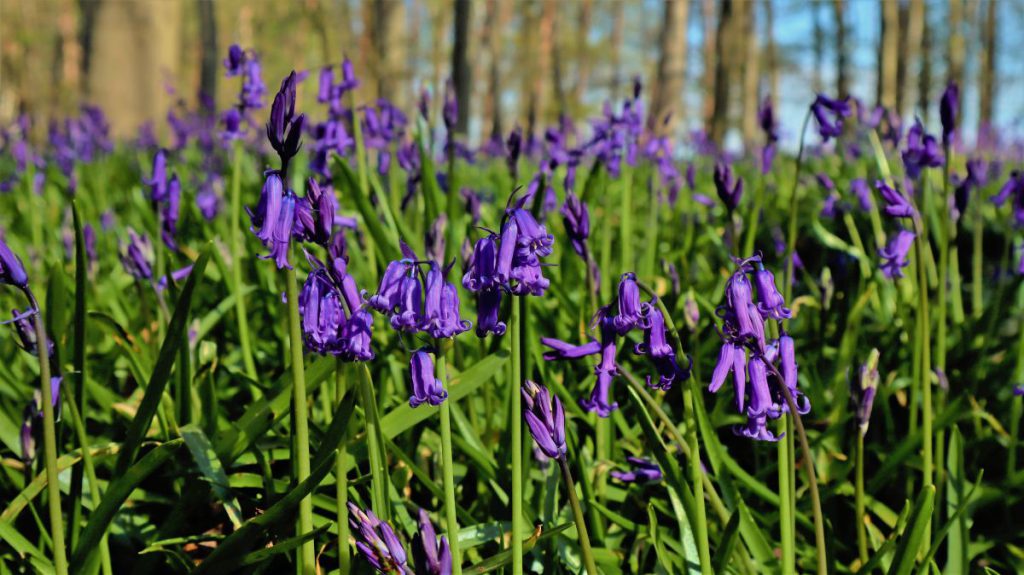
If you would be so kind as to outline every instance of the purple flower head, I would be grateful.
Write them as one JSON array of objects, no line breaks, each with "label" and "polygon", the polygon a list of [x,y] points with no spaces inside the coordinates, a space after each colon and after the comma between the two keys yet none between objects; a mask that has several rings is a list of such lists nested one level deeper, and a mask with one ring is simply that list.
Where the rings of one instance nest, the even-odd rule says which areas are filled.
[{"label": "purple flower head", "polygon": [[145,234],[140,236],[130,226],[127,230],[129,238],[127,242],[119,242],[120,250],[120,258],[126,272],[133,277],[140,280],[149,280],[153,278],[152,265],[154,257],[153,245]]},{"label": "purple flower head", "polygon": [[783,436],[775,436],[767,427],[768,414],[756,414],[752,416],[748,416],[747,424],[743,426],[738,426],[734,428],[734,432],[745,437],[756,440],[772,442],[777,441]]},{"label": "purple flower head", "polygon": [[161,276],[154,288],[158,291],[162,291],[167,288],[170,282],[179,283],[187,279],[193,268],[191,264],[173,271],[168,275]]},{"label": "purple flower head", "polygon": [[574,251],[581,257],[587,258],[587,240],[590,234],[589,210],[586,204],[579,199],[572,191],[566,193],[566,199],[560,211],[562,216],[566,232]]},{"label": "purple flower head", "polygon": [[177,250],[175,239],[180,212],[181,184],[177,174],[174,174],[169,181],[167,187],[166,201],[161,204],[161,216],[162,222],[161,237],[165,245],[172,250]]},{"label": "purple flower head", "polygon": [[[35,356],[38,356],[37,338],[34,326],[34,315],[39,312],[34,308],[30,307],[22,311],[16,309],[12,309],[12,319],[4,323],[11,323],[15,330],[20,347],[27,352]],[[54,345],[48,336],[48,350],[52,358],[54,350]]]},{"label": "purple flower head", "polygon": [[425,313],[421,329],[435,339],[450,338],[466,331],[471,327],[471,322],[460,319],[460,303],[456,286],[446,280],[447,270],[443,270],[436,261],[430,263],[429,269],[426,280]]},{"label": "purple flower head", "polygon": [[523,135],[522,130],[519,126],[515,126],[510,133],[506,142],[506,146],[508,151],[507,158],[507,162],[508,168],[514,181],[517,178],[518,172],[518,163],[523,147]]},{"label": "purple flower head", "polygon": [[525,380],[521,389],[523,401],[523,415],[530,432],[541,451],[548,457],[555,459],[564,458],[567,452],[565,429],[565,417],[562,405],[557,396],[552,397],[547,388],[530,380]]},{"label": "purple flower head", "polygon": [[342,81],[339,87],[344,92],[353,90],[359,87],[360,81],[356,75],[352,61],[347,57],[345,57],[341,65],[342,77]]},{"label": "purple flower head", "polygon": [[143,178],[143,183],[150,187],[150,198],[153,203],[163,202],[166,198],[168,191],[167,171],[165,151],[159,150],[154,156],[152,165],[151,174],[148,178]]},{"label": "purple flower head", "polygon": [[916,179],[924,167],[938,167],[943,165],[944,159],[942,151],[935,137],[925,132],[923,124],[918,118],[908,133],[906,146],[902,154],[903,161],[907,176],[911,179]]},{"label": "purple flower head", "polygon": [[550,283],[543,275],[540,259],[552,254],[553,237],[529,212],[519,206],[508,211],[500,239],[497,270],[498,281],[505,285],[513,295],[529,295],[539,296],[543,295]]},{"label": "purple flower head", "polygon": [[17,287],[23,290],[28,287],[28,277],[24,267],[20,259],[10,248],[4,239],[0,236],[0,283]]},{"label": "purple flower head", "polygon": [[864,179],[859,178],[851,180],[850,185],[851,191],[858,201],[859,207],[864,211],[869,211],[872,209],[873,203],[871,191],[870,187]]},{"label": "purple flower head", "polygon": [[884,213],[889,216],[895,218],[913,218],[918,214],[908,198],[899,191],[898,187],[890,186],[883,180],[878,180],[875,185],[882,197],[886,205],[883,209]]},{"label": "purple flower head", "polygon": [[289,260],[290,243],[294,226],[297,197],[288,189],[281,200],[280,208],[276,222],[266,222],[265,229],[267,225],[273,225],[270,241],[263,243],[271,252],[265,256],[258,256],[262,259],[273,259],[279,269],[292,269]]},{"label": "purple flower head", "polygon": [[951,81],[947,86],[942,95],[940,101],[940,115],[942,127],[943,142],[948,145],[952,140],[952,136],[956,129],[958,109],[959,107],[959,89],[956,82]]},{"label": "purple flower head", "polygon": [[[783,332],[777,341],[779,364],[779,373],[792,396],[798,412],[802,415],[808,413],[811,407],[808,399],[798,388],[798,368],[795,356],[795,343],[792,337]],[[781,401],[783,412],[788,412],[788,403]]]},{"label": "purple flower head", "polygon": [[215,184],[212,178],[206,181],[201,185],[196,197],[196,205],[204,219],[211,221],[216,217],[220,210],[221,206],[220,198],[215,188]]},{"label": "purple flower head", "polygon": [[904,229],[900,229],[895,236],[890,237],[889,241],[884,248],[879,249],[878,253],[884,260],[880,266],[886,278],[893,279],[902,278],[904,275],[902,269],[910,265],[906,258],[916,236],[914,232]]},{"label": "purple flower head", "polygon": [[634,349],[635,353],[648,356],[654,364],[659,376],[658,381],[654,384],[652,376],[647,375],[647,385],[652,388],[667,391],[677,379],[684,380],[689,377],[689,369],[684,369],[679,366],[674,349],[668,343],[664,318],[661,312],[652,305],[649,317],[649,325],[644,331],[644,342],[636,345]]},{"label": "purple flower head", "polygon": [[304,121],[304,114],[295,115],[296,93],[297,78],[294,70],[282,81],[281,86],[272,104],[270,118],[266,125],[266,133],[272,147],[280,157],[282,163],[281,172],[286,173],[288,162],[297,154],[301,144],[300,138]]},{"label": "purple flower head", "polygon": [[726,328],[738,338],[745,339],[755,335],[754,323],[762,321],[760,314],[751,316],[749,309],[753,306],[751,285],[745,273],[741,269],[732,275],[726,286],[726,305],[723,310],[726,321]]},{"label": "purple flower head", "polygon": [[630,456],[627,456],[627,461],[631,464],[632,468],[626,472],[615,470],[611,471],[610,475],[614,478],[625,483],[641,483],[656,482],[661,480],[663,475],[658,464],[648,459]]},{"label": "purple flower head", "polygon": [[436,406],[441,405],[448,396],[441,380],[436,377],[433,360],[428,352],[420,350],[413,353],[410,363],[410,368],[412,395],[409,400],[410,406],[414,408],[424,403]]},{"label": "purple flower head", "polygon": [[616,342],[616,331],[609,317],[603,317],[601,321],[601,340],[599,348],[601,356],[600,362],[595,368],[596,382],[589,399],[580,399],[580,405],[588,411],[595,412],[601,417],[609,417],[612,411],[618,408],[618,404],[608,402],[612,380],[619,374],[615,359],[617,351]]},{"label": "purple flower head", "polygon": [[229,48],[227,57],[223,62],[226,72],[226,77],[232,77],[240,75],[242,72],[242,68],[245,58],[245,52],[238,44],[232,44]]},{"label": "purple flower head", "polygon": [[761,151],[761,170],[762,174],[768,174],[771,170],[775,155],[776,145],[779,140],[778,125],[774,112],[772,102],[770,97],[765,97],[759,110],[758,116],[760,128],[765,133],[765,143]]},{"label": "purple flower head", "polygon": [[299,295],[299,309],[301,316],[302,329],[306,346],[311,351],[324,355],[334,350],[338,343],[340,330],[346,319],[341,297],[326,268],[320,267],[308,275]]},{"label": "purple flower head", "polygon": [[713,178],[719,198],[730,212],[734,211],[737,207],[743,194],[743,183],[742,179],[735,177],[729,164],[723,161],[716,162]]},{"label": "purple flower head", "polygon": [[811,111],[817,121],[820,135],[825,142],[832,138],[840,136],[843,130],[843,120],[851,115],[852,111],[849,102],[849,98],[841,99],[832,99],[819,93],[811,107]]},{"label": "purple flower head", "polygon": [[413,541],[413,554],[416,573],[427,575],[451,575],[452,569],[452,558],[448,540],[445,536],[437,537],[435,529],[426,510],[420,509],[418,513],[418,538]]},{"label": "purple flower head", "polygon": [[872,349],[866,362],[860,366],[856,379],[851,381],[851,399],[856,409],[856,419],[861,436],[867,433],[871,412],[879,381],[878,363],[880,355],[878,349]]},{"label": "purple flower head", "polygon": [[641,302],[640,296],[641,292],[634,273],[628,272],[621,275],[618,291],[618,314],[612,318],[612,322],[619,335],[624,335],[634,328],[647,329],[650,325],[650,318],[651,304]]},{"label": "purple flower head", "polygon": [[368,361],[374,358],[375,354],[371,346],[372,342],[372,334],[373,318],[367,309],[358,309],[348,319],[342,327],[339,335],[340,345],[335,354],[346,361]]},{"label": "purple flower head", "polygon": [[443,119],[446,129],[451,133],[458,121],[459,110],[457,98],[452,79],[450,77],[445,84],[445,90],[443,108]]},{"label": "purple flower head", "polygon": [[307,182],[307,192],[305,197],[297,200],[297,206],[302,206],[296,210],[296,227],[301,230],[300,235],[305,241],[309,241],[325,247],[332,237],[337,208],[336,197],[330,188],[323,189],[314,178],[309,178]]},{"label": "purple flower head", "polygon": [[1005,184],[1001,187],[999,192],[990,199],[997,206],[1002,206],[1006,201],[1012,197],[1012,204],[1015,223],[1018,227],[1024,227],[1024,173],[1014,170]]},{"label": "purple flower head", "polygon": [[953,182],[955,187],[954,192],[954,198],[955,218],[957,218],[966,211],[972,191],[987,184],[988,179],[987,166],[982,158],[971,158],[966,163],[967,176],[961,180],[954,175]]},{"label": "purple flower head", "polygon": [[389,263],[380,282],[377,293],[366,300],[369,306],[380,313],[387,314],[394,313],[400,304],[400,295],[402,280],[411,275],[415,278],[416,270],[414,262],[416,254],[409,254],[413,257],[407,257],[401,260],[396,260]]},{"label": "purple flower head", "polygon": [[291,269],[288,257],[290,241],[295,225],[295,218],[297,198],[291,190],[285,190],[280,173],[276,171],[269,171],[267,175],[255,212],[247,208],[252,225],[251,230],[271,252],[269,256],[260,256],[261,260],[273,257],[279,269]]},{"label": "purple flower head", "polygon": [[502,283],[498,276],[497,268],[498,260],[498,237],[492,233],[477,240],[470,260],[466,266],[467,271],[463,277],[463,286],[469,291],[474,293],[495,290]]},{"label": "purple flower head", "polygon": [[413,571],[406,566],[407,556],[400,540],[389,524],[380,520],[371,510],[364,511],[353,503],[349,502],[349,523],[356,536],[356,548],[378,573],[396,573],[402,575],[412,575]]},{"label": "purple flower head", "polygon": [[791,311],[785,307],[784,299],[777,289],[773,273],[759,264],[754,271],[754,280],[757,290],[757,308],[764,320],[773,319],[779,321],[791,318]]}]

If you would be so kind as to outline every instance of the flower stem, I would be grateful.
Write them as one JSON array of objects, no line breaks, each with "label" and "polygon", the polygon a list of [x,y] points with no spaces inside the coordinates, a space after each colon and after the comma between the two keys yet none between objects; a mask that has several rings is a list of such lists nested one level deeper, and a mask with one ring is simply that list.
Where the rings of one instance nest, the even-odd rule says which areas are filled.
[{"label": "flower stem", "polygon": [[859,557],[862,565],[868,561],[868,553],[866,532],[866,528],[864,523],[865,515],[864,470],[864,434],[858,429],[857,434],[855,469],[855,501],[856,529]]},{"label": "flower stem", "polygon": [[253,380],[257,380],[257,373],[250,342],[248,320],[245,299],[243,292],[242,263],[242,238],[239,225],[241,218],[241,174],[242,150],[240,142],[236,142],[233,151],[231,193],[230,236],[231,264],[232,280],[235,298],[235,309],[244,368],[248,377]]},{"label": "flower stem", "polygon": [[980,199],[974,202],[975,206],[974,211],[975,215],[974,222],[972,250],[971,316],[976,320],[981,319],[983,312],[983,282],[982,278],[983,272],[983,237],[984,227],[982,207]]},{"label": "flower stem", "polygon": [[789,218],[787,231],[785,256],[786,260],[784,290],[785,301],[792,301],[792,288],[794,273],[794,257],[797,231],[798,209],[798,197],[799,181],[804,155],[806,131],[812,114],[809,109],[805,116],[800,133],[800,139],[793,183],[790,196]]},{"label": "flower stem", "polygon": [[[789,443],[783,436],[777,443],[780,526],[781,553],[782,573],[788,575],[795,574],[795,530],[790,481],[794,464],[794,459],[789,449]],[[786,418],[784,418],[780,427],[786,429]]]},{"label": "flower stem", "polygon": [[694,493],[694,498],[696,505],[696,517],[694,523],[702,575],[709,575],[713,574],[709,545],[706,506],[704,498],[703,471],[701,466],[700,453],[697,431],[698,425],[694,405],[694,396],[697,383],[692,378],[686,384],[683,390],[684,404],[684,418],[688,423],[687,439],[689,448],[689,463],[690,479]]},{"label": "flower stem", "polygon": [[55,572],[59,575],[67,575],[68,571],[58,475],[57,452],[53,398],[49,360],[49,353],[42,311],[35,299],[29,294],[36,312],[34,320],[39,361],[42,399],[44,452],[47,481],[47,495],[50,524],[50,534],[53,547]]},{"label": "flower stem", "polygon": [[380,426],[375,397],[369,368],[363,363],[360,370],[360,399],[363,408],[366,427],[366,438],[371,470],[371,486],[373,511],[383,520],[388,521],[391,517],[388,494],[388,480],[383,451],[383,443],[380,433]]},{"label": "flower stem", "polygon": [[[292,413],[295,436],[295,460],[296,482],[303,482],[310,474],[309,436],[302,335],[298,305],[298,291],[296,275],[294,269],[286,269],[285,274],[290,342],[291,367],[293,382],[293,392]],[[308,495],[299,502],[299,536],[313,532],[312,498]],[[300,549],[299,558],[302,573],[312,575],[316,570],[315,543],[312,539],[303,543]]]},{"label": "flower stem", "polygon": [[523,547],[522,543],[523,521],[523,511],[522,484],[523,480],[522,411],[520,389],[522,385],[521,331],[523,319],[520,315],[521,307],[521,297],[513,297],[509,327],[511,346],[511,375],[510,388],[511,411],[512,501],[512,551],[513,575],[523,575]]},{"label": "flower stem", "polygon": [[581,548],[581,552],[586,570],[589,575],[597,575],[598,572],[591,547],[588,533],[581,505],[575,491],[575,487],[567,461],[564,457],[560,457],[558,460],[566,487],[569,500],[574,516],[574,520],[576,524],[578,533],[578,537]]},{"label": "flower stem", "polygon": [[[919,265],[918,306],[921,328],[919,335],[919,343],[921,350],[921,366],[919,371],[922,406],[922,434],[923,486],[933,485],[932,420],[931,363],[929,308],[929,300],[927,286],[927,281],[924,265]],[[915,243],[916,254],[920,263],[924,261],[925,254],[924,245],[927,240],[927,236],[923,218],[917,218],[915,221],[918,233]]]},{"label": "flower stem", "polygon": [[813,518],[815,533],[817,564],[817,571],[819,575],[826,575],[828,571],[824,526],[821,504],[812,455],[804,427],[791,392],[786,385],[779,385],[780,389],[788,407],[803,453],[804,467],[807,474],[812,504]]},{"label": "flower stem", "polygon": [[632,170],[628,164],[622,166],[621,211],[620,248],[620,269],[624,270],[633,269],[635,266],[632,241],[633,237],[632,175]]},{"label": "flower stem", "polygon": [[[336,509],[338,528],[338,561],[340,573],[351,573],[351,556],[349,543],[350,535],[350,527],[348,521],[348,511],[347,507],[348,499],[347,443],[343,440],[339,443],[336,455],[335,477],[336,481]],[[347,383],[345,375],[345,362],[339,357],[336,364],[335,381],[335,404],[340,405],[347,392]]]},{"label": "flower stem", "polygon": [[[445,500],[446,526],[452,559],[452,575],[461,575],[461,551],[458,537],[457,504],[454,478],[450,404],[454,400],[450,397],[440,405],[443,477]],[[442,348],[438,345],[437,360],[437,369],[441,379],[447,390],[448,384],[448,378],[445,353]]]}]

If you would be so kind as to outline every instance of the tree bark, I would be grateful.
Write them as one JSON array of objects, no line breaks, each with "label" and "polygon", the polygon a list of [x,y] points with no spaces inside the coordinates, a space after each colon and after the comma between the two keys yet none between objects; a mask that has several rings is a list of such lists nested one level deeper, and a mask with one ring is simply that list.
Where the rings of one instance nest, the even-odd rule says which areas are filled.
[{"label": "tree bark", "polygon": [[759,126],[758,121],[758,112],[760,101],[760,62],[761,48],[759,44],[756,25],[755,4],[748,1],[743,3],[744,9],[742,40],[745,46],[745,56],[743,62],[742,122],[742,133],[744,144],[748,150],[753,149],[757,144]]},{"label": "tree bark", "polygon": [[625,2],[617,1],[612,3],[613,11],[612,17],[613,21],[612,30],[610,40],[612,54],[611,55],[611,61],[612,75],[610,87],[610,96],[612,100],[618,100],[621,96],[620,91],[624,82],[622,70],[622,52],[624,36],[624,23],[625,19],[624,14]]},{"label": "tree bark", "polygon": [[776,43],[774,37],[774,17],[773,0],[764,0],[763,11],[765,18],[765,30],[764,34],[766,63],[769,80],[769,94],[773,103],[779,102],[779,89],[780,77]]},{"label": "tree bark", "polygon": [[201,51],[199,98],[200,109],[206,114],[211,116],[216,113],[216,87],[218,75],[219,61],[215,7],[213,0],[197,0]]},{"label": "tree bark", "polygon": [[881,0],[881,36],[879,46],[876,103],[891,109],[896,105],[898,86],[897,73],[899,54],[899,5],[897,1]]},{"label": "tree bark", "polygon": [[744,22],[746,8],[750,4],[742,0],[721,0],[720,5],[716,49],[718,56],[715,68],[714,110],[712,117],[710,138],[718,145],[722,144],[728,127],[732,96],[731,86],[737,82],[742,63],[742,59],[746,57],[742,35],[746,28]]},{"label": "tree bark", "polygon": [[846,19],[846,0],[833,0],[833,11],[836,29],[835,40],[835,51],[837,75],[836,80],[836,94],[843,99],[849,95],[849,48],[847,38],[848,27]]},{"label": "tree bark", "polygon": [[996,13],[997,3],[993,0],[988,0],[986,7],[986,12],[981,34],[981,61],[978,84],[979,88],[979,135],[991,128],[994,114],[996,65],[996,44],[997,36]]},{"label": "tree bark", "polygon": [[573,88],[572,105],[576,108],[580,107],[588,87],[591,69],[591,62],[590,45],[588,37],[591,27],[593,12],[593,0],[582,0],[579,4],[578,23],[576,34],[576,52],[577,78]]},{"label": "tree bark", "polygon": [[[948,66],[946,82],[954,82],[964,90],[964,77],[965,45],[963,33],[964,7],[963,0],[949,0],[949,33],[947,51]],[[962,114],[963,106],[963,97],[958,102],[958,115]]]},{"label": "tree bark", "polygon": [[[718,44],[716,23],[715,0],[702,0],[702,24],[704,35],[702,50],[703,71],[702,78],[702,115],[705,131],[710,132],[716,106],[715,94],[716,90],[717,59],[716,48]],[[772,0],[765,0],[770,4]]]},{"label": "tree bark", "polygon": [[901,44],[899,64],[899,82],[897,90],[897,107],[901,114],[906,113],[907,103],[915,101],[911,98],[911,92],[914,88],[915,70],[922,48],[924,9],[924,0],[910,0],[907,6],[901,5],[902,17],[904,24],[900,38]]},{"label": "tree bark", "polygon": [[452,58],[452,79],[455,92],[458,102],[458,119],[455,128],[456,132],[463,135],[467,133],[470,113],[472,72],[469,62],[469,36],[471,24],[471,14],[472,6],[470,0],[454,0],[454,28]]},{"label": "tree bark", "polygon": [[655,80],[652,93],[652,101],[648,118],[648,128],[661,135],[671,134],[678,119],[683,92],[686,68],[687,46],[688,0],[663,0],[663,19],[659,39],[659,55]]},{"label": "tree bark", "polygon": [[917,106],[922,119],[927,123],[931,107],[933,52],[932,48],[933,34],[932,27],[929,23],[926,4],[922,8],[922,20],[923,24],[922,37],[922,49],[920,65],[920,71],[918,75],[918,102]]},{"label": "tree bark", "polygon": [[400,107],[405,107],[405,87],[408,82],[405,66],[406,61],[405,16],[405,2],[390,0],[375,0],[373,19],[373,41],[376,57],[377,85],[378,95],[387,97],[391,102]]}]

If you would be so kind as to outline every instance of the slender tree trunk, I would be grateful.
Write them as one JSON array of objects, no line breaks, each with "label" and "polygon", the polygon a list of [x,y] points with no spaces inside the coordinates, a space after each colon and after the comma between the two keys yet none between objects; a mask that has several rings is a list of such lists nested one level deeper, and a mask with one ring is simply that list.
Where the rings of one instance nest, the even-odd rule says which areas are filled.
[{"label": "slender tree trunk", "polygon": [[825,57],[825,32],[821,14],[821,7],[818,2],[810,3],[812,14],[812,35],[814,64],[812,72],[812,85],[815,92],[821,92],[825,90],[823,76],[823,72]]},{"label": "slender tree trunk", "polygon": [[443,94],[444,70],[444,56],[446,52],[446,44],[445,40],[447,36],[444,32],[448,27],[448,18],[451,13],[447,8],[447,2],[437,1],[432,7],[432,35],[431,42],[433,50],[431,55],[433,76],[432,81],[433,91],[435,95]]},{"label": "slender tree trunk", "polygon": [[878,76],[876,100],[878,104],[892,109],[897,103],[898,80],[897,73],[899,55],[899,19],[899,3],[894,1],[880,0],[881,6],[881,36],[878,57]]},{"label": "slender tree trunk", "polygon": [[593,13],[593,0],[581,0],[579,4],[578,25],[575,33],[576,39],[576,64],[578,72],[577,78],[573,88],[572,103],[573,107],[577,109],[581,106],[588,87],[591,68],[591,60],[590,47],[588,35],[591,29]]},{"label": "slender tree trunk", "polygon": [[847,38],[848,27],[846,19],[846,0],[833,0],[833,10],[836,30],[835,37],[836,74],[836,91],[838,96],[844,98],[849,95],[849,48]]},{"label": "slender tree trunk", "polygon": [[535,35],[529,34],[530,57],[534,64],[526,78],[528,85],[528,133],[532,135],[548,120],[548,111],[547,102],[549,90],[548,83],[553,75],[551,71],[553,43],[554,7],[555,0],[541,0],[539,4],[540,14],[533,10],[529,12],[528,26]]},{"label": "slender tree trunk", "polygon": [[[92,60],[94,44],[94,32],[96,24],[96,19],[101,2],[101,0],[79,0],[79,10],[81,15],[79,33],[79,42],[81,46],[82,53],[81,62],[81,74],[82,78],[88,79],[89,77]],[[88,98],[89,81],[84,81],[85,89],[84,97]]]},{"label": "slender tree trunk", "polygon": [[457,133],[467,134],[470,114],[472,71],[469,61],[469,38],[471,23],[472,6],[470,0],[454,0],[454,28],[452,58],[452,78],[456,96],[458,101],[458,120],[455,128]]},{"label": "slender tree trunk", "polygon": [[764,0],[765,30],[764,34],[766,63],[769,80],[769,92],[772,102],[779,103],[779,89],[780,77],[776,43],[774,37],[774,4],[773,0]]},{"label": "slender tree trunk", "polygon": [[400,108],[405,106],[404,90],[408,80],[405,68],[406,61],[406,40],[404,36],[405,20],[405,2],[389,0],[375,0],[374,5],[373,33],[374,49],[376,57],[378,95],[385,96]]},{"label": "slender tree trunk", "polygon": [[914,87],[915,69],[922,51],[923,26],[924,22],[924,0],[910,0],[908,5],[900,7],[904,14],[901,14],[904,24],[902,28],[899,68],[899,84],[897,90],[897,104],[900,112],[905,114],[908,103],[914,101],[911,97],[911,91]]},{"label": "slender tree trunk", "polygon": [[612,100],[618,100],[621,96],[620,92],[621,87],[624,82],[622,70],[622,52],[624,40],[625,2],[616,1],[612,3],[613,12],[612,16],[613,20],[610,42],[611,46],[611,61],[612,75],[610,87],[610,95]]},{"label": "slender tree trunk", "polygon": [[758,112],[760,100],[760,61],[761,49],[757,34],[755,3],[750,1],[745,1],[742,36],[746,55],[743,60],[742,125],[742,132],[744,144],[749,149],[753,149],[758,138]]},{"label": "slender tree trunk", "polygon": [[552,1],[545,4],[545,8],[551,10],[551,26],[552,30],[551,37],[551,64],[552,78],[556,107],[556,115],[560,118],[564,117],[569,113],[568,104],[568,98],[564,74],[562,66],[565,58],[563,42],[559,30],[559,17],[558,4]]},{"label": "slender tree trunk", "polygon": [[993,0],[987,0],[986,12],[981,32],[981,54],[978,86],[979,94],[979,134],[991,129],[994,111],[996,67],[997,25],[996,20],[997,2]]},{"label": "slender tree trunk", "polygon": [[[949,22],[949,30],[947,59],[948,63],[946,82],[954,82],[964,90],[965,43],[963,33],[964,7],[963,0],[949,0],[948,18]],[[963,98],[958,101],[959,107],[958,112],[962,113],[963,105]]]},{"label": "slender tree trunk", "polygon": [[922,119],[927,123],[931,106],[933,51],[932,47],[933,31],[928,18],[926,3],[922,8],[922,20],[923,24],[922,37],[922,48],[918,87],[918,102],[917,106]]},{"label": "slender tree trunk", "polygon": [[750,5],[743,0],[723,0],[720,4],[716,51],[719,55],[715,68],[714,108],[711,125],[711,139],[718,145],[722,144],[728,127],[732,96],[730,88],[738,79],[738,72],[742,67],[742,59],[746,57],[742,35],[744,30],[745,7]]},{"label": "slender tree trunk", "polygon": [[648,118],[648,127],[659,134],[671,134],[678,119],[683,95],[686,68],[687,46],[688,0],[664,0],[662,26],[659,38],[659,56],[656,75],[652,95],[652,101]]},{"label": "slender tree trunk", "polygon": [[216,87],[220,61],[217,40],[217,30],[214,0],[197,0],[201,50],[199,101],[201,111],[211,116],[216,113]]},{"label": "slender tree trunk", "polygon": [[[702,114],[705,130],[710,133],[716,107],[716,78],[718,63],[716,48],[718,44],[718,29],[716,25],[715,0],[702,0],[702,24],[704,35],[702,50],[703,71],[702,78]],[[772,0],[766,0],[769,4]]]}]

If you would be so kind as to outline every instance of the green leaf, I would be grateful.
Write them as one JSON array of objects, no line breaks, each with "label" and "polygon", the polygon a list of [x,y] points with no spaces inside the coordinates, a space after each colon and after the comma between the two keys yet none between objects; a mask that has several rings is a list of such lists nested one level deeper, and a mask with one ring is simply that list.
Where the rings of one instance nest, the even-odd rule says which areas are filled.
[{"label": "green leaf", "polygon": [[[469,574],[483,574],[500,568],[512,562],[512,554],[511,549],[501,552],[478,563],[470,567],[463,569],[463,572]],[[543,531],[539,528],[528,538],[523,540],[523,552],[526,553],[532,550],[536,546],[538,542],[546,540],[568,529],[573,524],[567,523]]]},{"label": "green leaf", "polygon": [[[942,542],[948,534],[955,532],[954,527],[959,525],[961,521],[965,521],[964,517],[974,493],[980,485],[984,474],[982,470],[970,491],[963,496],[958,505],[950,515],[948,520],[934,536],[928,553],[922,562],[922,566],[918,574],[925,575],[929,565],[940,547]],[[945,573],[950,573],[948,566]]]},{"label": "green leaf", "polygon": [[238,565],[239,567],[257,564],[296,549],[306,542],[314,539],[318,536],[326,533],[333,523],[328,523],[310,532],[289,538],[282,541],[276,542],[273,546],[248,553],[244,557]]},{"label": "green leaf", "polygon": [[925,542],[924,537],[931,520],[934,507],[935,491],[934,485],[926,485],[919,495],[913,509],[907,529],[903,534],[897,546],[895,555],[889,573],[895,575],[908,575],[913,569],[916,557]]},{"label": "green leaf", "polygon": [[214,493],[223,504],[226,512],[234,528],[236,529],[242,524],[242,515],[240,506],[230,487],[228,478],[221,462],[204,432],[197,425],[190,424],[180,428],[180,433],[200,471],[210,484]]},{"label": "green leaf", "polygon": [[38,572],[48,574],[54,573],[54,567],[45,554],[32,544],[11,524],[4,522],[0,522],[0,540],[2,540],[20,555],[30,557],[30,560]]},{"label": "green leaf", "polygon": [[384,228],[377,213],[366,194],[360,187],[358,178],[346,161],[335,153],[332,157],[333,172],[344,185],[340,189],[349,192],[364,223],[384,261],[394,260],[400,257],[398,246],[398,238]]},{"label": "green leaf", "polygon": [[715,555],[712,562],[712,572],[717,573],[725,573],[735,545],[739,531],[741,516],[738,511],[732,513],[725,527],[717,545]]},{"label": "green leaf", "polygon": [[[12,524],[28,504],[45,489],[47,482],[46,472],[40,472],[29,484],[24,487],[20,493],[11,500],[7,507],[0,515],[0,524]],[[72,452],[59,457],[57,461],[58,474],[82,461],[81,449]],[[93,458],[117,454],[120,445],[114,443],[100,447],[91,447],[90,452]]]},{"label": "green leaf", "polygon": [[[966,505],[965,490],[963,440],[958,428],[955,424],[950,435],[947,462],[947,512],[952,515],[959,508]],[[960,517],[948,536],[947,559],[944,572],[949,575],[956,575],[968,573],[969,569],[968,558],[968,534],[966,517]]]},{"label": "green leaf", "polygon": [[157,362],[145,390],[144,396],[130,425],[120,453],[115,470],[115,476],[122,476],[134,460],[140,445],[148,430],[161,401],[177,356],[178,348],[183,341],[195,289],[201,280],[212,249],[212,243],[209,243],[195,264],[175,305],[174,312],[161,347]]},{"label": "green leaf", "polygon": [[120,474],[116,480],[110,483],[106,492],[98,507],[91,514],[88,523],[82,532],[79,543],[75,548],[70,563],[76,569],[85,567],[89,562],[92,554],[98,549],[100,540],[107,530],[114,517],[134,490],[146,479],[165,464],[184,444],[184,440],[179,438],[162,444],[149,452],[136,463]]}]

